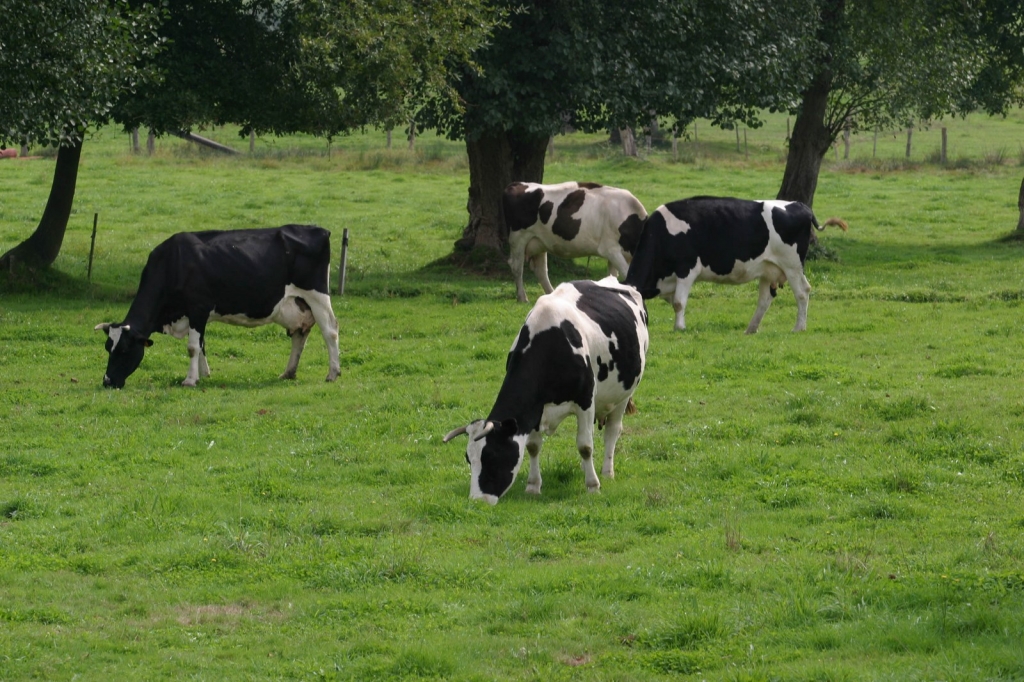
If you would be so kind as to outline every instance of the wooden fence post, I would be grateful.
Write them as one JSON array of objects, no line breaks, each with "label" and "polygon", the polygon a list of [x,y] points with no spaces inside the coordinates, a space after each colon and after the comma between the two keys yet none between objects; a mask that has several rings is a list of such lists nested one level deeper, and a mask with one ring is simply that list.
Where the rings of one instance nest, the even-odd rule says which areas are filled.
[{"label": "wooden fence post", "polygon": [[155,150],[155,135],[151,129],[147,136],[147,155],[152,156]]},{"label": "wooden fence post", "polygon": [[749,159],[748,145],[747,140],[747,130],[744,126],[743,137],[744,155],[745,159]]},{"label": "wooden fence post", "polygon": [[694,154],[696,158],[699,152],[699,148],[698,129],[697,122],[695,119],[693,123],[694,141]]},{"label": "wooden fence post", "polygon": [[734,125],[736,141],[736,145],[737,153],[741,153],[740,140],[740,127],[738,123],[735,123]]},{"label": "wooden fence post", "polygon": [[389,127],[386,131],[386,149],[390,150],[392,147],[392,129]]},{"label": "wooden fence post", "polygon": [[344,295],[346,277],[347,273],[347,254],[349,243],[349,231],[347,227],[343,231],[342,247],[339,274],[339,295]]},{"label": "wooden fence post", "polygon": [[98,213],[94,213],[94,220],[91,238],[91,242],[88,263],[87,276],[87,280],[91,282],[91,274],[93,262],[95,244],[97,232],[98,218]]},{"label": "wooden fence post", "polygon": [[906,151],[905,155],[908,160],[911,156],[912,142],[912,137],[913,127],[911,124],[907,129],[907,136]]},{"label": "wooden fence post", "polygon": [[134,155],[140,153],[139,132],[138,127],[134,127],[131,131],[131,150]]},{"label": "wooden fence post", "polygon": [[409,129],[410,131],[408,141],[408,149],[412,151],[415,147],[416,127],[415,120],[411,120]]},{"label": "wooden fence post", "polygon": [[873,141],[873,145],[872,158],[876,157],[877,148],[878,130],[877,126],[874,131]]},{"label": "wooden fence post", "polygon": [[255,147],[255,142],[256,138],[254,130],[251,130],[249,137],[249,151],[250,155],[254,155]]},{"label": "wooden fence post", "polygon": [[941,129],[941,140],[940,163],[944,166],[947,162],[947,129],[944,125]]},{"label": "wooden fence post", "polygon": [[788,143],[791,137],[790,128],[790,117],[787,117],[786,122],[787,122],[787,126],[786,141]]},{"label": "wooden fence post", "polygon": [[850,153],[850,139],[851,131],[848,122],[844,129],[843,135],[844,143],[844,160],[848,160]]},{"label": "wooden fence post", "polygon": [[673,161],[678,161],[678,132],[673,128],[672,135],[672,151]]}]

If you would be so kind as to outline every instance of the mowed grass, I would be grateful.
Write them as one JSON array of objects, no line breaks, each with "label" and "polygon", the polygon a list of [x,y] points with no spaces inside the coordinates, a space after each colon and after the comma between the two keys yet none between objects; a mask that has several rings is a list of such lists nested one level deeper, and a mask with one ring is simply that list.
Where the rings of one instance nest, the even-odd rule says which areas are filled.
[{"label": "mowed grass", "polygon": [[[0,679],[545,679],[900,680],[1024,678],[1024,478],[1022,373],[1024,246],[998,241],[1015,226],[1021,170],[1014,159],[983,158],[1020,134],[1019,118],[978,121],[970,162],[954,167],[830,163],[820,179],[815,212],[849,220],[850,233],[826,232],[822,241],[840,260],[808,263],[812,294],[807,333],[791,334],[796,305],[784,287],[755,337],[742,335],[755,306],[756,287],[697,286],[688,308],[686,333],[674,333],[670,305],[652,300],[649,365],[618,447],[617,478],[586,494],[570,419],[543,447],[544,494],[527,497],[521,479],[496,507],[470,502],[463,442],[439,443],[446,431],[487,414],[503,376],[504,358],[529,308],[515,303],[510,273],[473,276],[444,263],[465,222],[466,163],[460,145],[423,136],[414,152],[383,149],[383,133],[345,138],[317,156],[315,140],[286,140],[254,158],[222,159],[162,140],[156,157],[128,156],[126,137],[107,130],[85,145],[75,211],[54,276],[3,283],[0,311]],[[196,389],[181,388],[188,362],[182,342],[161,335],[123,391],[100,389],[106,358],[95,323],[122,320],[151,247],[176,231],[284,224],[312,222],[331,228],[336,261],[344,227],[352,233],[346,296],[333,298],[341,329],[341,378],[325,385],[326,351],[314,333],[294,382],[279,381],[290,347],[281,329],[211,326],[207,341],[213,375]],[[733,132],[701,129],[705,151],[676,163],[665,148],[642,160],[622,159],[597,136],[560,136],[546,180],[586,179],[630,188],[650,210],[666,201],[701,193],[773,198],[782,172],[779,143],[746,160],[735,152]],[[1,162],[0,250],[30,234],[46,201],[53,161]],[[604,262],[553,263],[554,279],[602,276]],[[85,281],[93,212],[100,214],[92,284]],[[528,274],[531,299],[541,290]]]}]

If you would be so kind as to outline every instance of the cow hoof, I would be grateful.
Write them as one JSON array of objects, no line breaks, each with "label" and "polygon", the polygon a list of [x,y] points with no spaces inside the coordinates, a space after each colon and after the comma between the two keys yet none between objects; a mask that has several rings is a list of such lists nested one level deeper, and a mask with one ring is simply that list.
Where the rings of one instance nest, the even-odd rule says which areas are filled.
[{"label": "cow hoof", "polygon": [[293,380],[296,378],[296,374],[294,371],[290,372],[287,371],[279,375],[279,379],[289,380]]},{"label": "cow hoof", "polygon": [[747,328],[745,332],[745,334],[750,335],[756,334],[758,330],[757,328]]},{"label": "cow hoof", "polygon": [[186,379],[182,381],[181,385],[185,387],[195,387],[197,383],[197,381],[195,380]]},{"label": "cow hoof", "polygon": [[533,495],[541,495],[541,486],[538,484],[529,484],[526,486],[525,493]]},{"label": "cow hoof", "polygon": [[588,493],[600,493],[600,491],[601,487],[599,483],[597,485],[593,485],[593,486],[588,485],[587,490]]},{"label": "cow hoof", "polygon": [[336,380],[340,374],[340,371],[330,371],[325,380],[327,382],[332,382]]}]

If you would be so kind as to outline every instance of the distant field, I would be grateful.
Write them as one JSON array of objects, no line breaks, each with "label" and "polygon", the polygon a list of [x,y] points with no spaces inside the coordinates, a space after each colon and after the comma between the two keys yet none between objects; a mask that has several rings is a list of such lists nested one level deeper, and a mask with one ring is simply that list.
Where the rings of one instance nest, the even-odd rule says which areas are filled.
[{"label": "distant field", "polygon": [[[160,140],[155,157],[129,155],[127,136],[107,129],[85,144],[74,216],[54,274],[37,294],[29,281],[0,284],[0,679],[903,680],[1024,679],[1024,359],[1024,246],[1000,241],[1017,224],[1024,118],[949,120],[950,163],[945,169],[927,159],[938,147],[938,126],[915,132],[911,164],[902,161],[906,134],[880,136],[874,162],[871,134],[855,136],[851,163],[827,159],[814,204],[818,217],[842,216],[850,232],[826,232],[822,242],[839,258],[807,264],[813,290],[806,333],[794,335],[795,303],[784,287],[755,337],[742,334],[755,308],[756,288],[697,285],[688,308],[686,333],[673,333],[671,306],[651,301],[649,365],[617,450],[616,477],[588,496],[575,452],[572,419],[543,446],[544,494],[527,497],[521,479],[495,508],[469,501],[463,442],[439,443],[446,431],[487,414],[502,379],[505,357],[529,307],[516,304],[511,274],[477,277],[443,263],[464,225],[467,173],[463,146],[425,134],[410,153],[399,133],[390,152],[376,131],[327,143],[312,139],[258,140],[255,157],[230,130],[205,132],[247,153],[232,159],[201,152],[178,140]],[[213,375],[194,390],[178,386],[188,367],[184,343],[161,335],[123,391],[100,388],[106,357],[95,323],[123,319],[149,250],[176,231],[276,225],[288,222],[318,223],[332,230],[336,262],[343,228],[352,232],[346,296],[333,299],[341,327],[341,378],[325,385],[326,351],[314,333],[294,382],[279,381],[290,347],[281,329],[210,326],[207,346]],[[781,178],[786,117],[747,132],[749,159],[735,149],[735,133],[698,124],[699,147],[683,141],[678,163],[666,146],[641,159],[625,159],[600,136],[559,136],[546,180],[584,179],[627,187],[649,207],[696,193],[774,198]],[[47,199],[53,161],[0,161],[0,252],[31,233]],[[601,276],[603,261],[555,262],[553,280]],[[100,213],[92,284],[85,282],[92,218]],[[528,274],[532,300],[541,289]]]}]

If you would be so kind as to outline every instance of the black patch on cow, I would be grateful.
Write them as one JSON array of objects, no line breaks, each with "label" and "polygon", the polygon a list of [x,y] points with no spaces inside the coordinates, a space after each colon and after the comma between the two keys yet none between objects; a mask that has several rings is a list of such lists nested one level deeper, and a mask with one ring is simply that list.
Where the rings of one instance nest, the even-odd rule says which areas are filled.
[{"label": "black patch on cow", "polygon": [[539,217],[541,222],[545,224],[549,222],[554,205],[551,201],[546,201],[541,204],[539,210]]},{"label": "black patch on cow", "polygon": [[[634,388],[640,377],[642,367],[641,350],[637,327],[633,298],[626,288],[602,286],[594,282],[578,281],[573,284],[582,294],[575,304],[586,315],[597,323],[606,337],[610,339],[614,333],[615,340],[609,344],[610,359],[607,365],[607,372],[617,371],[617,379],[626,390]],[[599,373],[604,370],[604,365],[599,362]]]},{"label": "black patch on cow", "polygon": [[557,210],[556,218],[552,226],[552,233],[568,241],[576,237],[581,226],[582,220],[571,217],[578,212],[585,200],[586,190],[578,189],[566,195]]},{"label": "black patch on cow", "polygon": [[631,214],[621,223],[618,229],[619,235],[618,241],[623,250],[631,254],[635,253],[644,225],[644,221],[638,214]]},{"label": "black patch on cow", "polygon": [[783,207],[773,207],[772,212],[773,225],[783,242],[789,245],[796,245],[800,260],[803,264],[808,251],[812,226],[816,221],[811,209],[801,202],[792,202]]},{"label": "black patch on cow", "polygon": [[762,215],[763,203],[739,199],[711,197],[695,197],[663,205],[676,218],[690,225],[688,232],[671,235],[660,208],[647,219],[625,281],[639,290],[645,299],[658,295],[657,282],[672,274],[684,279],[697,264],[698,259],[715,274],[723,276],[731,273],[737,261],[748,262],[763,254],[769,242],[769,229]]},{"label": "black patch on cow", "polygon": [[603,187],[603,185],[597,183],[587,182],[577,182],[578,187],[586,189],[597,189]]},{"label": "black patch on cow", "polygon": [[303,298],[299,297],[295,297],[295,302],[298,308],[303,312],[309,312],[311,309],[307,302]]},{"label": "black patch on cow", "polygon": [[503,207],[506,225],[510,232],[526,229],[534,225],[537,221],[539,208],[544,196],[543,190],[538,188],[529,192],[526,183],[513,183],[507,186],[503,194]]}]

